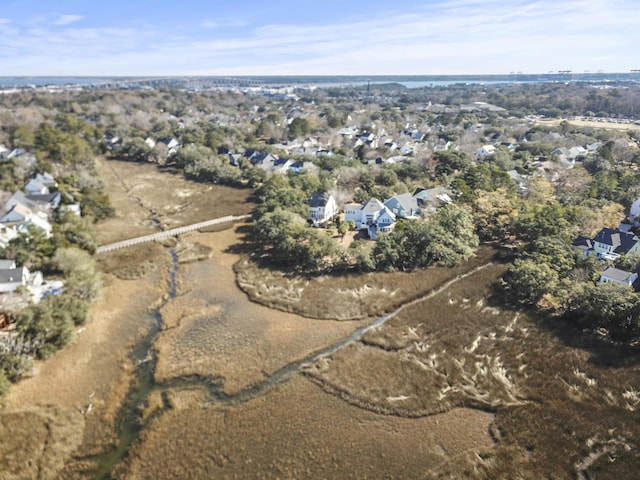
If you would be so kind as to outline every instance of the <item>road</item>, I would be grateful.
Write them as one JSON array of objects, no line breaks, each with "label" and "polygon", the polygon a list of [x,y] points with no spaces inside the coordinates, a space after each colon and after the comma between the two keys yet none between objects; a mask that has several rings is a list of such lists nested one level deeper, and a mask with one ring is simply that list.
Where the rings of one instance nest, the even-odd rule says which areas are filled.
[{"label": "road", "polygon": [[126,240],[101,246],[96,249],[96,253],[99,254],[108,252],[140,244],[161,240],[166,238],[173,237],[219,224],[244,220],[251,218],[251,215],[244,215],[236,216],[231,215],[227,216],[163,231]]}]

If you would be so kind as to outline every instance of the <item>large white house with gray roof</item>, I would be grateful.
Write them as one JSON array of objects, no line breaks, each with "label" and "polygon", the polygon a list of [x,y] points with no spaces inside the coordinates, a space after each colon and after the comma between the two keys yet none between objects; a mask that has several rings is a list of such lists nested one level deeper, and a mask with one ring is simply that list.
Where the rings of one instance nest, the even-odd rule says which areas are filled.
[{"label": "large white house with gray roof", "polygon": [[309,203],[310,209],[310,220],[312,224],[316,226],[320,225],[324,225],[327,223],[337,215],[339,211],[337,204],[333,196],[330,194],[322,192],[314,192],[311,196]]},{"label": "large white house with gray roof", "polygon": [[362,230],[366,229],[371,239],[375,240],[377,234],[381,232],[386,233],[393,231],[396,220],[396,216],[390,209],[377,199],[372,198],[363,205],[351,204],[345,206],[345,221],[354,221],[358,230]]}]

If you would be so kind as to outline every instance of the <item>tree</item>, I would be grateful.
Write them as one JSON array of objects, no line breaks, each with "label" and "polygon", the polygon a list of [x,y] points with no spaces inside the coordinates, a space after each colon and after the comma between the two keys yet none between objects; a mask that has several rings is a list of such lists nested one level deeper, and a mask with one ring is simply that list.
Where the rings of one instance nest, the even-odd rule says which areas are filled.
[{"label": "tree", "polygon": [[558,282],[558,273],[547,264],[528,259],[517,259],[503,277],[503,284],[508,294],[518,302],[530,304],[536,304],[545,294],[553,292]]},{"label": "tree", "polygon": [[93,217],[94,220],[98,220],[110,217],[114,215],[115,211],[111,205],[109,198],[101,189],[90,186],[85,186],[80,191],[76,198],[80,201],[82,213],[86,217]]},{"label": "tree", "polygon": [[395,231],[390,234],[379,235],[373,250],[372,255],[376,270],[385,271],[394,271],[402,268],[401,259],[405,259],[403,263],[406,264],[410,262],[413,263],[408,257],[407,252],[403,244],[403,238],[399,236]]},{"label": "tree", "polygon": [[479,191],[473,203],[473,217],[477,232],[480,238],[484,240],[495,240],[504,241],[513,234],[512,223],[518,212],[514,197],[503,189],[498,189],[492,192]]},{"label": "tree", "polygon": [[372,255],[372,243],[365,240],[355,240],[349,247],[348,252],[355,269],[361,272],[369,272],[375,270],[376,264]]},{"label": "tree", "polygon": [[59,246],[67,247],[72,246],[76,246],[92,254],[94,253],[97,247],[97,243],[93,229],[92,223],[84,217],[81,217],[71,212],[66,212],[62,217],[58,223],[54,224],[54,238]]},{"label": "tree", "polygon": [[4,249],[0,251],[3,258],[15,260],[16,264],[22,266],[26,266],[33,270],[46,270],[50,259],[54,253],[56,248],[53,238],[47,238],[45,233],[40,229],[34,226],[30,226],[25,230],[21,231],[17,236],[10,241]]},{"label": "tree", "polygon": [[462,207],[451,204],[440,208],[431,221],[416,220],[407,222],[389,234],[379,236],[373,251],[373,256],[377,269],[386,271],[401,270],[412,270],[425,267],[434,263],[440,262],[452,266],[471,257],[478,244],[478,238],[474,232],[474,226],[469,211]]},{"label": "tree", "polygon": [[528,242],[534,242],[538,237],[549,236],[558,236],[568,241],[574,236],[575,228],[565,219],[566,211],[562,206],[555,204],[538,207],[534,207],[527,212],[521,213],[514,219],[514,232],[519,239]]},{"label": "tree", "polygon": [[262,202],[257,211],[258,215],[260,216],[267,212],[271,212],[279,208],[284,209],[297,214],[306,219],[309,215],[308,199],[309,195],[299,188],[293,188],[290,184],[288,178],[278,175],[273,175],[264,181],[262,185],[255,190],[255,194]]},{"label": "tree", "polygon": [[57,250],[53,258],[52,262],[55,267],[65,278],[65,293],[89,302],[95,300],[99,294],[101,287],[101,276],[94,260],[86,251],[72,247],[70,248],[61,248]]},{"label": "tree", "polygon": [[123,158],[136,162],[148,162],[152,151],[151,147],[145,142],[143,138],[139,137],[132,137],[122,149]]},{"label": "tree", "polygon": [[338,234],[341,238],[342,242],[344,238],[349,230],[349,224],[346,222],[341,222],[338,226],[337,228]]},{"label": "tree", "polygon": [[442,262],[449,266],[453,266],[469,259],[473,254],[479,243],[470,212],[467,208],[454,204],[449,204],[440,208],[437,212],[434,219],[431,223],[432,227],[432,236],[429,249],[431,258],[429,263]]},{"label": "tree", "polygon": [[27,149],[33,148],[35,144],[35,135],[33,131],[29,126],[25,125],[17,125],[13,130],[11,137],[11,141],[14,146]]},{"label": "tree", "polygon": [[528,203],[535,206],[547,205],[555,202],[554,194],[555,192],[554,187],[544,176],[535,176],[529,179],[525,197]]},{"label": "tree", "polygon": [[290,122],[288,129],[288,138],[291,140],[304,136],[308,134],[310,130],[309,122],[304,118],[300,117],[296,117]]},{"label": "tree", "polygon": [[557,272],[559,278],[565,278],[576,267],[577,253],[571,246],[559,237],[539,237],[523,251],[522,257],[538,264],[545,264]]},{"label": "tree", "polygon": [[584,328],[606,328],[613,337],[620,340],[627,339],[640,334],[640,297],[629,286],[612,283],[585,283],[580,286],[567,301],[565,316],[571,321]]},{"label": "tree", "polygon": [[16,321],[17,328],[20,333],[24,334],[27,339],[37,341],[39,346],[36,353],[39,358],[47,358],[60,348],[69,342],[73,333],[74,323],[70,315],[64,310],[55,307],[55,297],[50,296],[37,304],[31,305],[20,312]]},{"label": "tree", "polygon": [[461,171],[470,165],[470,162],[467,156],[463,152],[449,151],[442,152],[435,152],[434,157],[437,163],[436,165],[435,172],[436,177],[441,177],[452,174],[458,171]]},{"label": "tree", "polygon": [[171,163],[179,168],[184,168],[198,163],[207,161],[213,157],[214,153],[211,149],[203,145],[193,144],[188,144],[179,149],[171,158]]}]

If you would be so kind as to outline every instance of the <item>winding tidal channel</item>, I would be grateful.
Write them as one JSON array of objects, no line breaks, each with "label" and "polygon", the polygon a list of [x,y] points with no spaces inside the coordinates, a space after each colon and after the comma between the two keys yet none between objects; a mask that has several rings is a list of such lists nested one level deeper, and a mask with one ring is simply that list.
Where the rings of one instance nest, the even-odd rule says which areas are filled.
[{"label": "winding tidal channel", "polygon": [[165,300],[154,310],[155,324],[151,332],[134,350],[134,360],[137,365],[137,375],[119,413],[117,446],[103,454],[86,459],[98,465],[91,477],[99,480],[112,479],[114,470],[126,457],[150,419],[142,421],[143,412],[148,398],[153,392],[160,392],[163,402],[163,408],[153,414],[151,420],[171,407],[166,395],[172,391],[195,389],[205,389],[207,393],[207,401],[222,406],[234,406],[247,402],[264,394],[274,386],[285,381],[320,359],[334,353],[347,345],[360,341],[367,331],[380,327],[393,318],[405,308],[428,299],[447,289],[453,284],[491,265],[487,263],[452,279],[421,297],[405,304],[389,314],[379,317],[371,323],[356,329],[352,334],[345,338],[309,355],[302,359],[288,364],[272,373],[262,381],[255,383],[232,394],[226,393],[222,381],[199,375],[182,376],[161,383],[155,382],[155,371],[158,361],[154,344],[158,334],[163,330],[162,308],[176,299],[178,288],[179,262],[175,250],[170,250],[171,261],[168,265]]}]

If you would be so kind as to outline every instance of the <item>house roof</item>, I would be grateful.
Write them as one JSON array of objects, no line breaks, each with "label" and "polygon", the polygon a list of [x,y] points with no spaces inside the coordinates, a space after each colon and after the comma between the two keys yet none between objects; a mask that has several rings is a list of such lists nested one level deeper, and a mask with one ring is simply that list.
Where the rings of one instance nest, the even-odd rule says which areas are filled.
[{"label": "house roof", "polygon": [[554,149],[551,153],[552,156],[558,156],[562,155],[567,156],[569,155],[569,149],[565,147],[561,147]]},{"label": "house roof", "polygon": [[16,265],[14,260],[0,259],[0,270],[4,270],[15,269]]},{"label": "house roof", "polygon": [[494,153],[496,149],[495,146],[491,145],[484,145],[478,150],[486,152],[490,154]]},{"label": "house roof", "polygon": [[41,183],[48,187],[53,186],[55,186],[54,187],[58,185],[55,179],[50,173],[46,172],[42,174],[38,173],[33,179],[37,182]]},{"label": "house roof", "polygon": [[427,189],[419,188],[414,192],[413,196],[417,201],[419,205],[438,200],[443,203],[451,203],[450,192],[444,187],[433,187],[435,188]]},{"label": "house roof", "polygon": [[404,210],[409,212],[418,210],[418,206],[417,199],[413,197],[410,193],[402,193],[389,198],[385,202],[385,206],[387,206],[394,201],[398,203],[402,208]]},{"label": "house roof", "polygon": [[629,280],[634,274],[630,272],[622,270],[612,267],[608,267],[601,275],[603,276],[619,282],[628,282]]},{"label": "house roof", "polygon": [[[5,284],[9,283],[22,282],[22,279],[25,272],[25,267],[19,267],[19,268],[0,270],[0,284]],[[26,272],[28,275],[28,270]]]},{"label": "house roof", "polygon": [[34,202],[42,204],[53,204],[59,201],[60,195],[59,191],[47,194],[39,194],[27,195],[27,199]]},{"label": "house roof", "polygon": [[31,179],[25,186],[25,189],[30,192],[33,191],[45,192],[45,193],[49,192],[49,187],[42,182],[41,182],[35,179]]},{"label": "house roof", "polygon": [[583,236],[578,236],[578,237],[572,244],[572,246],[578,249],[583,250],[589,250],[593,249],[593,242],[590,238]]},{"label": "house roof", "polygon": [[396,220],[396,216],[388,207],[384,206],[383,206],[382,210],[378,218],[378,222],[382,216],[386,214],[386,215],[390,217],[393,222],[397,221]]},{"label": "house roof", "polygon": [[267,152],[256,152],[248,158],[253,165],[257,165],[277,160],[278,157]]},{"label": "house roof", "polygon": [[27,207],[23,205],[18,203],[12,207],[0,218],[0,222],[4,223],[8,223],[23,222],[33,216],[33,212]]},{"label": "house roof", "polygon": [[384,208],[384,206],[382,202],[375,198],[371,198],[370,200],[361,207],[361,210],[366,213],[374,213],[379,211]]},{"label": "house roof", "polygon": [[314,192],[311,196],[309,203],[310,207],[313,208],[322,207],[326,206],[328,202],[331,197],[331,195],[325,192]]},{"label": "house roof", "polygon": [[634,234],[622,232],[608,228],[603,228],[593,239],[594,242],[600,243],[611,246],[614,253],[621,254],[627,253],[635,246],[639,239]]},{"label": "house roof", "polygon": [[16,205],[20,205],[28,209],[35,210],[38,208],[38,203],[29,199],[26,194],[21,191],[17,191],[5,202],[4,207],[5,211],[9,211]]}]

